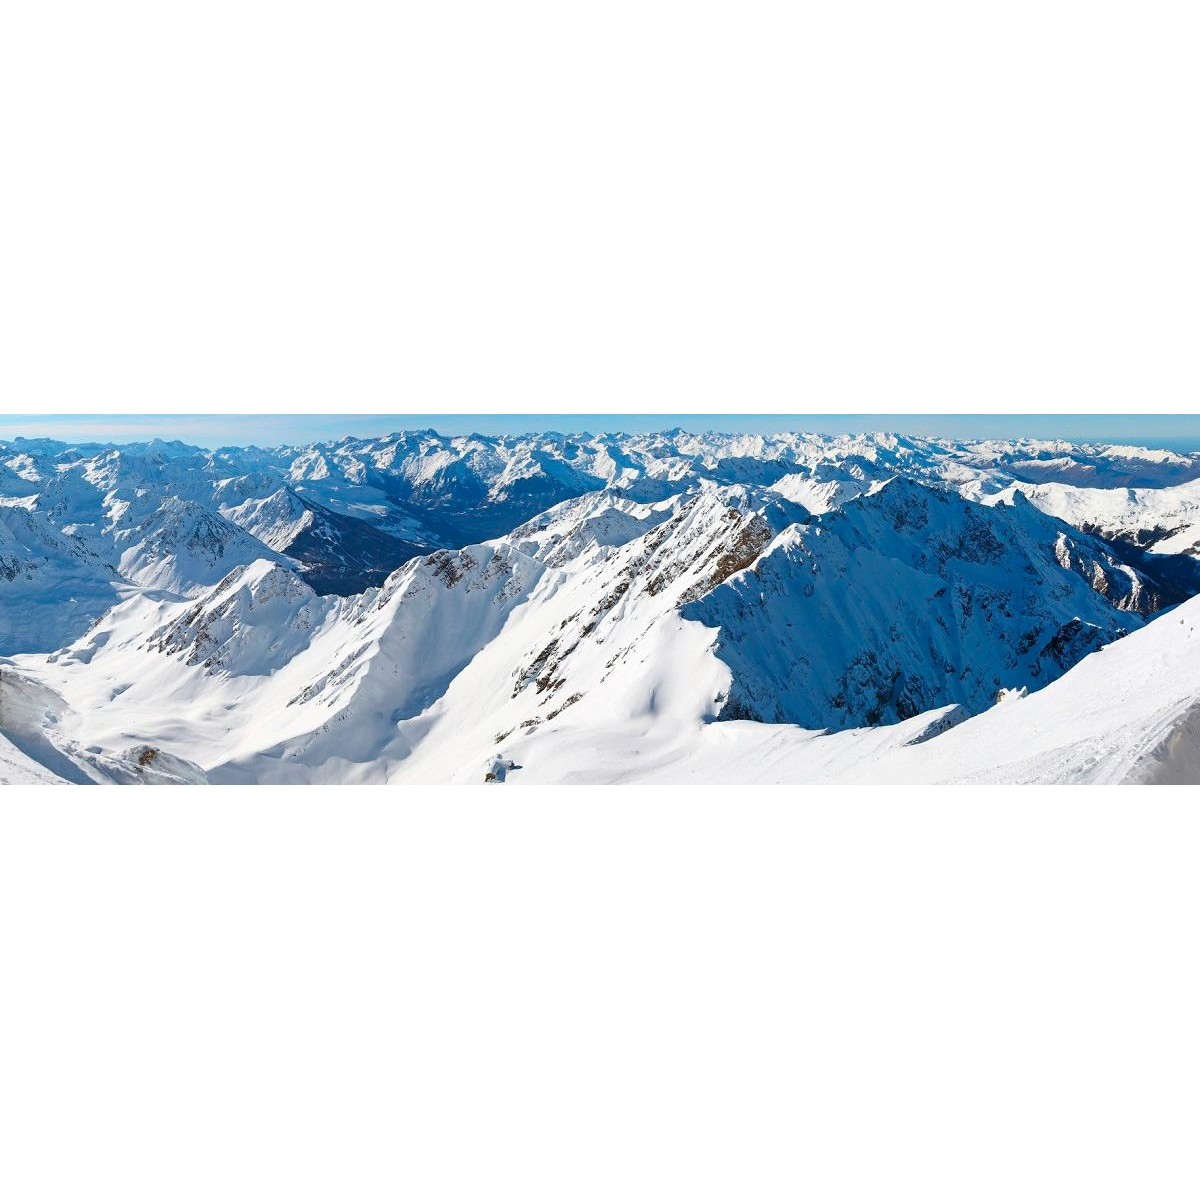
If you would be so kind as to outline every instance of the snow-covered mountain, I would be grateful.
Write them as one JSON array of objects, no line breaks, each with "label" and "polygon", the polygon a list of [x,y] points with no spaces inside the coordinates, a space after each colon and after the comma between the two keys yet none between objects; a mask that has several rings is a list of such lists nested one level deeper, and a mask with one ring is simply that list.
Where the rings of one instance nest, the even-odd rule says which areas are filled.
[{"label": "snow-covered mountain", "polygon": [[707,784],[851,783],[896,784],[986,783],[1197,784],[1200,776],[1200,596],[1092,656],[1034,695],[1010,694],[982,714],[966,719],[954,706],[922,714],[895,725],[854,729],[832,734],[794,726],[741,721],[710,723],[693,727],[685,736],[662,738],[650,746],[632,734],[619,745],[594,746],[582,730],[572,730],[554,743],[531,744],[509,782],[593,781]]},{"label": "snow-covered mountain", "polygon": [[39,493],[65,502],[57,518],[75,523],[120,520],[126,506],[154,508],[169,494],[217,508],[225,515],[247,500],[265,500],[283,488],[339,515],[358,518],[407,541],[437,549],[503,535],[561,501],[606,487],[621,489],[639,501],[659,500],[702,482],[770,487],[816,512],[837,504],[896,474],[989,495],[1015,483],[1051,483],[1108,488],[1159,488],[1200,479],[1200,454],[1031,440],[967,443],[883,433],[835,436],[793,433],[770,435],[696,434],[677,429],[655,434],[444,436],[429,430],[292,447],[203,449],[163,441],[123,446],[72,445],[44,440],[0,442],[0,499],[7,502]]},{"label": "snow-covered mountain", "polygon": [[193,500],[168,499],[149,518],[135,526],[114,530],[113,539],[118,556],[117,569],[124,578],[141,586],[173,592],[182,595],[192,595],[219,582],[235,568],[263,557],[286,563],[288,559],[274,555],[261,541]]},{"label": "snow-covered mountain", "polygon": [[1075,526],[1137,553],[1137,561],[1161,567],[1173,562],[1182,566],[1185,558],[1200,560],[1200,481],[1195,480],[1173,486],[1126,488],[1084,488],[1062,483],[1027,484],[1019,482],[983,498],[985,503],[1009,502],[1015,494],[1022,494],[1039,508]]},{"label": "snow-covered mountain", "polygon": [[50,648],[70,642],[121,598],[120,577],[112,565],[79,536],[56,529],[41,513],[16,506],[0,506],[0,653],[18,653]]},{"label": "snow-covered mountain", "polygon": [[853,773],[849,745],[871,760],[935,763],[935,746],[956,746],[1009,711],[1058,694],[1089,664],[1117,661],[1136,674],[1136,646],[1162,634],[1200,591],[1200,556],[1189,534],[1200,455],[1051,442],[961,443],[883,434],[853,436],[693,434],[674,429],[663,434],[445,438],[431,430],[299,447],[204,450],[178,443],[78,447],[45,441],[0,444],[0,655],[0,770],[84,781],[456,781],[689,777],[686,762],[754,757],[826,776]]},{"label": "snow-covered mountain", "polygon": [[428,545],[404,540],[360,518],[337,513],[286,486],[263,498],[251,498],[221,511],[230,521],[296,562],[307,582],[322,593],[352,594],[381,584],[393,568],[428,549]]},{"label": "snow-covered mountain", "polygon": [[723,715],[801,724],[811,728],[847,728],[901,720],[952,701],[975,713],[992,704],[1001,687],[1041,687],[1095,650],[1138,627],[1164,605],[1156,585],[1110,553],[1103,544],[1048,518],[1019,497],[1014,505],[984,506],[899,478],[808,524],[793,526],[776,538],[748,571],[685,608],[683,613],[718,631],[717,655],[730,666],[734,680]]}]

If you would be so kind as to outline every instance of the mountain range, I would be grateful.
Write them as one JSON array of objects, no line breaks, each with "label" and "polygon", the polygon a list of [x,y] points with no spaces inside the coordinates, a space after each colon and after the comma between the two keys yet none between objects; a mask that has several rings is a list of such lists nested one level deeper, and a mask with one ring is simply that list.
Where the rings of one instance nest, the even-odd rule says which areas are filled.
[{"label": "mountain range", "polygon": [[445,437],[430,429],[296,447],[203,449],[178,442],[83,444],[21,439],[0,443],[0,779],[12,782],[406,782],[940,780],[1200,780],[1196,621],[1200,597],[1200,453],[1034,440],[962,442],[881,433],[850,436],[699,434],[676,429],[661,433]]}]

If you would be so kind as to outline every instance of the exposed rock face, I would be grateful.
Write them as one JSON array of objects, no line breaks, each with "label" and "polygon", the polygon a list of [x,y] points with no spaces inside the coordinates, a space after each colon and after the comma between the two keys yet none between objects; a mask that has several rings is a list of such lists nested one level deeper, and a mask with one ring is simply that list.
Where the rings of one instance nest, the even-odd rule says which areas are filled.
[{"label": "exposed rock face", "polygon": [[734,680],[722,715],[835,729],[894,722],[952,703],[973,714],[991,705],[1000,687],[1043,686],[1099,647],[1126,634],[1162,605],[1153,583],[1113,557],[1102,543],[1066,529],[1025,502],[990,509],[914,482],[899,479],[785,535],[744,574],[684,609],[685,614],[720,630],[717,654],[730,665]]},{"label": "exposed rock face", "polygon": [[189,666],[201,666],[207,672],[231,671],[240,674],[267,674],[307,645],[313,631],[327,616],[331,607],[289,569],[266,561],[235,569],[212,592],[169,625],[151,635],[146,646],[156,652],[179,656]]},{"label": "exposed rock face", "polygon": [[306,581],[319,594],[352,595],[381,585],[389,574],[404,563],[427,552],[428,545],[397,537],[358,517],[341,514],[298,494],[292,487],[284,487],[264,499],[249,499],[227,511],[230,518],[275,550],[293,559]]}]

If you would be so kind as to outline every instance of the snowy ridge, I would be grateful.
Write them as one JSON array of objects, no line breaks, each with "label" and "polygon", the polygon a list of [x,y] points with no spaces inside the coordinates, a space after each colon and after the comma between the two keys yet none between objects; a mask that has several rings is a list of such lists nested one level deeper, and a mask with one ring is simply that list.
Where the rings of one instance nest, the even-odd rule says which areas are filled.
[{"label": "snowy ridge", "polygon": [[1016,484],[985,498],[985,503],[1010,502],[1015,494],[1022,494],[1039,508],[1075,526],[1095,532],[1110,540],[1128,541],[1156,554],[1183,554],[1200,556],[1200,480],[1170,487],[1158,488],[1084,488],[1058,483],[1032,485]]},{"label": "snowy ridge", "polygon": [[717,655],[731,667],[733,683],[723,715],[801,724],[811,728],[843,728],[901,720],[952,702],[976,713],[992,703],[1001,686],[1043,686],[1095,649],[1142,625],[1142,616],[1161,608],[1154,586],[1083,535],[1069,537],[1062,526],[1023,502],[989,509],[900,478],[805,526],[792,527],[750,570],[683,612],[719,631]]},{"label": "snowy ridge", "polygon": [[297,494],[288,486],[260,499],[250,499],[224,510],[225,516],[275,550],[289,556],[316,590],[322,593],[352,594],[382,583],[393,567],[427,551],[427,545],[403,540],[357,517],[342,515]]},{"label": "snowy ridge", "polygon": [[180,656],[189,666],[201,665],[208,672],[224,671],[240,675],[267,674],[308,645],[314,628],[323,621],[327,608],[301,579],[277,563],[260,559],[247,567],[238,566],[198,603],[168,625],[151,634],[146,646],[157,652]]},{"label": "snowy ridge", "polygon": [[119,556],[118,569],[123,577],[144,587],[170,591],[183,596],[194,595],[218,582],[236,567],[265,557],[284,564],[289,560],[273,553],[255,537],[194,501],[169,498],[150,518],[135,527],[119,531],[114,539]]}]

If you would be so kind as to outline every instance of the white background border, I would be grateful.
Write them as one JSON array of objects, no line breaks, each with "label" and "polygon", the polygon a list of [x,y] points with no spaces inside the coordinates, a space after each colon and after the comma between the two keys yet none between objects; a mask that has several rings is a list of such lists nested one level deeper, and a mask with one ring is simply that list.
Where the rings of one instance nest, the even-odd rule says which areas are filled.
[{"label": "white background border", "polygon": [[[0,56],[5,186],[0,195],[0,404],[19,412],[584,411],[1195,411],[1200,255],[1195,6],[1061,3],[635,4],[210,4],[199,10],[128,0],[101,6],[50,0],[6,11]],[[1197,1182],[1196,819],[1192,792],[797,789],[769,791],[220,791],[147,797],[5,790],[0,827],[0,1189],[13,1197],[514,1196],[1194,1196]]]},{"label": "white background border", "polygon": [[0,887],[5,972],[2,1076],[5,1194],[17,1196],[756,1196],[1190,1196],[1195,1179],[1197,1008],[1194,790],[805,788],[748,790],[630,789],[214,789],[209,793],[50,792],[3,797]]},{"label": "white background border", "polygon": [[1140,7],[1073,0],[1016,0],[999,10],[944,1],[811,3],[620,0],[587,8],[554,0],[307,3],[213,0],[200,16],[147,0],[13,5],[0,40],[0,105],[6,185],[0,192],[0,400],[20,412],[100,404],[113,411],[386,410],[626,411],[853,410],[1072,410],[1196,408],[1200,372],[1194,341],[1200,320],[1200,158],[1194,152],[1196,8],[1169,0]]}]

